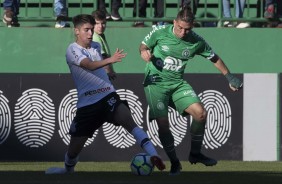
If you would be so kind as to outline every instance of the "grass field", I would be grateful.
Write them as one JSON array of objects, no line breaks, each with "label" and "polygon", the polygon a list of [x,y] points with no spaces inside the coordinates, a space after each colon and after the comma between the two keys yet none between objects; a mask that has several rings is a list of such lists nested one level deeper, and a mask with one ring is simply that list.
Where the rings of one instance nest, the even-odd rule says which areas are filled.
[{"label": "grass field", "polygon": [[0,162],[0,183],[3,184],[70,184],[134,184],[153,184],[157,183],[170,184],[176,184],[180,183],[187,184],[245,184],[282,184],[282,162],[253,162],[231,161],[221,161],[215,166],[211,167],[207,167],[201,164],[193,165],[187,162],[182,161],[183,170],[181,174],[177,176],[169,176],[168,173],[170,165],[166,161],[167,168],[164,172],[154,171],[152,175],[148,176],[136,176],[131,173],[128,162],[79,162],[76,168],[76,172],[73,174],[61,175],[45,175],[44,171],[50,167],[57,166],[62,167],[64,163],[60,162]]}]

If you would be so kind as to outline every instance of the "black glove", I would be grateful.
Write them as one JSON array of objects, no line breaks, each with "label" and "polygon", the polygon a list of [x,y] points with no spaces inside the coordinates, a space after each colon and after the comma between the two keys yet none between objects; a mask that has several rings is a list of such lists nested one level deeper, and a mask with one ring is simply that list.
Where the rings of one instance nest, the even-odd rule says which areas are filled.
[{"label": "black glove", "polygon": [[230,73],[227,73],[225,76],[229,83],[230,88],[234,91],[236,91],[242,88],[243,84],[242,81]]}]

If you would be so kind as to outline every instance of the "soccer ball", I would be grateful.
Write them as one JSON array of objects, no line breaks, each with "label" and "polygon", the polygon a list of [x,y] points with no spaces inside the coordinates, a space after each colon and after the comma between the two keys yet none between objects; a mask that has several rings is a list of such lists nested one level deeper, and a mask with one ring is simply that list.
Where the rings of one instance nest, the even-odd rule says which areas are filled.
[{"label": "soccer ball", "polygon": [[131,161],[130,167],[133,174],[137,175],[142,176],[150,175],[153,171],[154,170],[154,166],[150,159],[152,157],[145,153],[139,153],[135,155]]}]

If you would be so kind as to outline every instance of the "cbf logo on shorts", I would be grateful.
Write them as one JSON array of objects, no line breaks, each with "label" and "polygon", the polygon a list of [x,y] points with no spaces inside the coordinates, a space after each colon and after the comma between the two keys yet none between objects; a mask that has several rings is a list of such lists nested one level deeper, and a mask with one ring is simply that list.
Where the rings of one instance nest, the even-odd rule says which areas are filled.
[{"label": "cbf logo on shorts", "polygon": [[170,57],[166,57],[163,62],[161,61],[163,60],[159,59],[156,61],[156,65],[164,69],[172,71],[176,71],[178,72],[183,70],[183,64],[182,60],[174,58],[169,56]]}]

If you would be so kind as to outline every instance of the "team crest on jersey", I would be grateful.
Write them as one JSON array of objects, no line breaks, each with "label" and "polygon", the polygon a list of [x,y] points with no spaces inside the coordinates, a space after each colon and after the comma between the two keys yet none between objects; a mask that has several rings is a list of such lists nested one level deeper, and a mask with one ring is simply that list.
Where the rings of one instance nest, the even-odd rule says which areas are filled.
[{"label": "team crest on jersey", "polygon": [[164,110],[165,107],[163,102],[159,101],[157,104],[157,109],[160,110]]},{"label": "team crest on jersey", "polygon": [[188,58],[190,55],[190,51],[186,48],[187,49],[183,50],[182,55],[184,58]]}]

